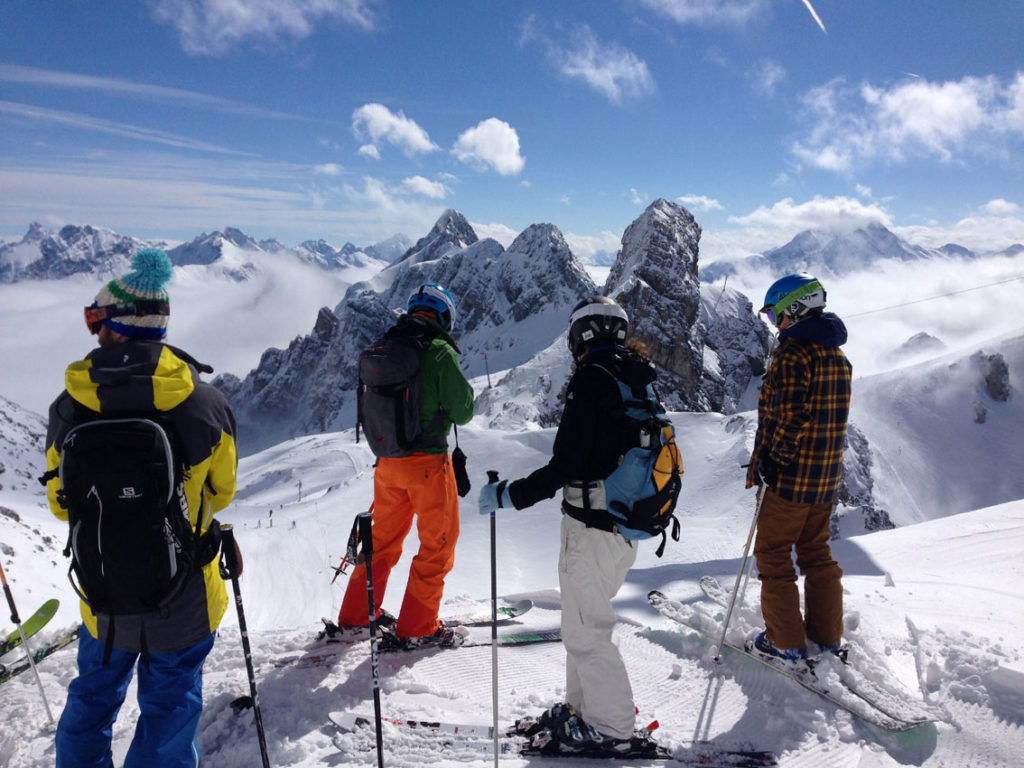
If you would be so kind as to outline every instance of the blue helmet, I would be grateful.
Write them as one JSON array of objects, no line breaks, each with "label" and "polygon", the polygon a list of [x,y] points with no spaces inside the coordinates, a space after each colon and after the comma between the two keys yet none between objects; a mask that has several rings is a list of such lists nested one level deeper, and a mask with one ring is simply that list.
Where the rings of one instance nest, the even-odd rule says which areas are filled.
[{"label": "blue helmet", "polygon": [[450,292],[438,283],[425,283],[417,288],[409,297],[407,304],[407,312],[412,313],[419,309],[428,309],[436,313],[443,328],[450,333],[454,326],[456,315],[455,302]]},{"label": "blue helmet", "polygon": [[824,310],[826,299],[826,292],[821,283],[808,273],[801,272],[788,275],[777,280],[767,291],[764,304],[758,313],[767,313],[770,321],[776,326],[780,324],[783,316],[787,316],[795,322],[814,310]]}]

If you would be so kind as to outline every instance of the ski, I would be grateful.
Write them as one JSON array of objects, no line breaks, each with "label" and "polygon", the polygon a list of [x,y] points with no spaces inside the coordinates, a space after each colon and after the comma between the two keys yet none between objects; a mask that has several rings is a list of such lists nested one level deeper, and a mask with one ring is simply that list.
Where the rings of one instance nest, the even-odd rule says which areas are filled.
[{"label": "ski", "polygon": [[524,757],[597,759],[631,761],[643,760],[654,761],[667,761],[686,768],[768,768],[779,764],[774,753],[756,750],[728,749],[709,743],[673,750],[660,745],[645,744],[643,739],[634,739],[635,744],[628,750],[601,749],[600,746],[569,752],[551,746],[539,747],[529,744],[519,749],[519,754]]},{"label": "ski", "polygon": [[[509,647],[561,641],[561,632],[558,628],[545,630],[523,630],[498,634],[496,639],[498,647]],[[464,639],[460,643],[446,646],[436,645],[428,645],[414,646],[407,648],[398,647],[392,648],[379,648],[382,653],[398,653],[437,649],[446,650],[455,650],[462,648],[488,646],[492,645],[492,638],[488,636],[473,636],[465,626],[456,626],[455,631]]]},{"label": "ski", "polygon": [[[318,645],[308,653],[272,659],[267,662],[276,668],[295,666],[299,667],[318,666],[331,663],[336,657],[347,652],[353,643],[336,643],[325,645]],[[527,630],[502,633],[497,636],[498,647],[509,647],[561,641],[561,634],[559,628],[539,631]],[[472,637],[464,627],[459,627],[464,640],[461,644],[450,646],[428,645],[409,648],[386,649],[379,646],[379,652],[383,654],[402,653],[430,650],[455,650],[466,647],[491,646],[491,637]]]},{"label": "ski", "polygon": [[[853,665],[828,658],[826,654],[820,654],[811,658],[811,662],[818,669],[827,664],[836,674],[841,684],[852,694],[864,700],[876,709],[897,720],[922,723],[939,719],[924,702],[916,701],[911,693],[901,689],[892,681],[887,687],[867,677]],[[709,599],[723,607],[727,607],[730,593],[718,580],[710,576],[703,576],[700,581],[701,589]]]},{"label": "ski", "polygon": [[[369,638],[369,627],[340,628],[328,618],[322,618],[324,628],[317,637],[328,643],[345,643],[360,642]],[[444,617],[440,619],[446,626],[477,626],[490,625],[492,618],[490,608],[485,609],[473,609],[463,613]],[[528,612],[534,606],[531,600],[525,599],[513,603],[497,606],[496,617],[499,624],[510,621]],[[392,624],[394,620],[388,613],[386,626]]]},{"label": "ski", "polygon": [[[471,610],[465,613],[442,618],[443,622],[449,626],[475,626],[490,625],[492,618],[489,606],[486,610],[482,609]],[[500,605],[496,608],[497,620],[500,623],[514,619],[524,614],[532,608],[533,604],[531,600],[525,599],[510,604]]]},{"label": "ski", "polygon": [[[871,701],[843,685],[837,690],[830,690],[821,686],[810,670],[805,674],[775,665],[757,655],[748,652],[745,648],[726,642],[724,647],[788,678],[840,708],[867,722],[885,730],[895,732],[906,731],[936,720],[932,715],[921,713],[913,717],[896,717],[874,705]],[[648,601],[662,615],[688,628],[711,638],[707,628],[700,626],[701,622],[693,618],[691,609],[676,601],[671,600],[659,591],[651,591],[648,595]]]},{"label": "ski", "polygon": [[[32,654],[33,661],[38,663],[62,648],[68,646],[78,638],[81,627],[77,627],[63,634],[47,645],[35,650]],[[31,665],[27,658],[8,666],[0,665],[0,683],[3,683],[29,669]]]},{"label": "ski", "polygon": [[[553,757],[582,757],[630,760],[643,759],[672,761],[681,765],[705,768],[767,768],[778,764],[774,753],[764,751],[725,748],[710,742],[696,742],[674,751],[641,738],[637,742],[646,741],[645,747],[625,752],[591,750],[572,753],[544,751],[539,747],[531,745],[526,737],[513,726],[506,730],[499,742],[499,755],[511,755]],[[428,734],[436,734],[441,744],[450,749],[493,755],[493,726],[425,720],[410,720],[382,717],[382,722],[411,731]],[[372,728],[375,723],[374,715],[348,712],[331,712],[328,717],[331,723],[343,732],[350,733],[362,728]]]},{"label": "ski", "polygon": [[[60,602],[56,599],[51,599],[46,602],[21,625],[26,637],[31,637],[43,628],[56,613]],[[0,641],[0,657],[21,645],[22,639],[20,631],[16,629],[5,638]]]},{"label": "ski", "polygon": [[[383,722],[405,729],[446,734],[456,736],[485,738],[489,739],[493,738],[493,725],[479,725],[423,720],[410,720],[386,717],[381,717]],[[340,711],[329,713],[328,718],[339,729],[346,732],[351,732],[362,727],[372,727],[376,721],[372,714],[366,714]]]}]

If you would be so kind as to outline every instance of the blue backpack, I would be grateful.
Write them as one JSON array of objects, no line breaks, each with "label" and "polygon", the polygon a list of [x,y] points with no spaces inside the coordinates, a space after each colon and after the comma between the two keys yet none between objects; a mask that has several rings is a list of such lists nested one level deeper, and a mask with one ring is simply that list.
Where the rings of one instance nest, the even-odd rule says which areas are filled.
[{"label": "blue backpack", "polygon": [[[616,378],[623,404],[625,415],[636,427],[630,431],[634,445],[625,451],[617,468],[603,481],[608,513],[616,522],[616,530],[628,540],[639,540],[661,535],[662,541],[656,553],[660,557],[663,553],[670,524],[672,540],[679,541],[680,527],[674,511],[680,491],[683,468],[681,453],[675,441],[674,429],[652,383],[637,391]],[[602,366],[596,365],[614,378],[613,374]]]}]

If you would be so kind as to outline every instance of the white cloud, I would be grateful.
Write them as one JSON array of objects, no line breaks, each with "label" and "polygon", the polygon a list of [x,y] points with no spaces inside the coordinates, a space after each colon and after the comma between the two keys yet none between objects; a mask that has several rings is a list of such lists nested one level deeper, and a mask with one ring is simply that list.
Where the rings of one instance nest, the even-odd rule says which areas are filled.
[{"label": "white cloud", "polygon": [[74,91],[99,92],[151,101],[186,105],[193,109],[197,108],[226,113],[273,119],[298,120],[297,116],[252,106],[231,100],[196,92],[135,82],[119,78],[109,78],[6,64],[0,64],[0,82],[16,83]]},{"label": "white cloud", "polygon": [[770,98],[774,97],[777,86],[786,78],[786,69],[778,62],[771,59],[763,59],[756,64],[747,72],[747,78],[755,94],[765,98]]},{"label": "white cloud", "polygon": [[410,193],[424,196],[436,199],[444,199],[450,191],[443,183],[431,181],[423,176],[416,175],[403,180],[402,185],[403,189]]},{"label": "white cloud", "polygon": [[768,7],[768,0],[640,0],[641,5],[680,24],[711,25],[739,25],[744,24],[763,12]]},{"label": "white cloud", "polygon": [[1000,251],[1014,244],[1024,244],[1024,208],[1020,204],[1002,199],[994,199],[980,206],[978,210],[950,225],[931,223],[927,225],[894,227],[894,231],[908,241],[928,247],[939,247],[947,243],[955,243],[980,253]]},{"label": "white cloud", "polygon": [[592,261],[593,257],[598,254],[616,254],[621,244],[622,233],[616,234],[610,231],[604,230],[595,235],[582,235],[566,232],[564,236],[574,255],[588,262]]},{"label": "white cloud", "polygon": [[637,100],[654,92],[655,85],[646,63],[631,51],[613,43],[602,43],[588,26],[582,26],[575,33],[569,47],[558,52],[556,60],[561,73],[571,79],[579,79],[617,105],[625,100]]},{"label": "white cloud", "polygon": [[872,190],[870,187],[860,184],[856,184],[855,189],[858,195],[861,197],[870,199],[872,196]]},{"label": "white cloud", "polygon": [[359,147],[357,154],[361,156],[368,157],[375,160],[381,160],[381,155],[377,147],[373,144],[366,144]]},{"label": "white cloud", "polygon": [[520,26],[520,42],[537,42],[544,48],[546,57],[555,69],[566,78],[581,81],[613,103],[619,104],[627,100],[637,100],[655,92],[655,83],[646,63],[631,51],[615,43],[603,43],[589,26],[581,25],[576,28],[568,42],[564,43],[556,40],[546,33],[537,17],[531,14]]},{"label": "white cloud", "polygon": [[521,157],[518,133],[509,124],[496,118],[489,118],[459,135],[452,152],[460,162],[470,165],[489,166],[502,175],[514,175],[521,172],[525,164],[525,158]]},{"label": "white cloud", "polygon": [[154,16],[158,21],[167,23],[177,29],[183,50],[190,55],[222,55],[234,46],[251,39],[274,42],[286,39],[303,39],[308,37],[324,22],[336,20],[366,32],[375,28],[376,20],[374,9],[378,0],[243,0],[154,0]]},{"label": "white cloud", "polygon": [[785,198],[768,207],[762,206],[746,215],[729,217],[729,222],[746,227],[765,227],[796,232],[813,228],[844,230],[852,230],[872,222],[880,223],[888,227],[892,226],[891,215],[877,204],[866,205],[858,200],[846,197],[836,197],[828,198],[817,196],[809,201],[796,204],[792,198]]},{"label": "white cloud", "polygon": [[518,235],[517,231],[506,225],[501,223],[495,223],[483,224],[471,221],[471,225],[480,239],[490,238],[495,240],[500,243],[503,247],[508,248]]},{"label": "white cloud", "polygon": [[641,206],[646,205],[648,199],[646,194],[642,194],[635,188],[630,188],[630,202],[634,205]]},{"label": "white cloud", "polygon": [[983,205],[980,210],[986,215],[995,216],[1008,216],[1019,215],[1021,212],[1021,206],[1016,203],[1005,200],[1006,199],[994,199]]},{"label": "white cloud", "polygon": [[0,114],[8,114],[25,119],[62,125],[75,129],[114,135],[143,142],[154,143],[185,149],[233,155],[252,155],[240,151],[157,130],[76,113],[55,110],[0,100]]},{"label": "white cloud", "polygon": [[426,131],[400,111],[396,114],[381,104],[370,103],[357,108],[352,114],[352,130],[358,140],[369,139],[369,143],[358,149],[360,154],[380,159],[379,149],[382,142],[387,142],[399,148],[408,157],[431,152],[440,149],[430,139]]},{"label": "white cloud", "polygon": [[314,166],[314,173],[322,175],[335,176],[342,174],[344,170],[341,165],[333,163],[323,164]]},{"label": "white cloud", "polygon": [[859,166],[876,161],[903,162],[915,157],[938,159],[943,162],[959,161],[977,155],[1014,158],[1024,135],[1024,73],[1018,73],[1012,82],[1004,84],[996,77],[966,77],[958,81],[933,82],[920,78],[910,79],[887,88],[864,84],[855,90],[839,79],[812,89],[803,98],[805,113],[803,120],[812,123],[809,133],[794,143],[790,151],[802,163],[825,170],[848,172]]},{"label": "white cloud", "polygon": [[701,195],[685,195],[677,198],[677,201],[690,208],[701,211],[718,210],[723,210],[724,207],[718,200]]}]

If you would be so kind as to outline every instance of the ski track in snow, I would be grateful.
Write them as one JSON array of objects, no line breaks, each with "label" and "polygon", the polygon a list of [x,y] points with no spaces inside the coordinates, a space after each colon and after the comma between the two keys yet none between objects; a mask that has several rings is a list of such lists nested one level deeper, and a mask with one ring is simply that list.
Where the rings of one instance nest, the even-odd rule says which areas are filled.
[{"label": "ski track in snow", "polygon": [[[695,739],[735,746],[745,742],[777,752],[781,765],[794,768],[880,768],[905,764],[937,768],[1013,768],[1024,753],[1024,726],[997,715],[1002,708],[1012,718],[1021,716],[1019,674],[999,666],[1008,654],[980,638],[911,629],[901,654],[911,656],[922,673],[920,684],[928,705],[941,708],[947,721],[895,735],[878,731],[786,679],[732,653],[716,665],[708,639],[655,615],[647,628],[624,622],[617,629],[640,711],[638,725],[659,720],[658,740],[671,748],[684,749]],[[326,712],[345,710],[373,713],[368,642],[325,646],[314,643],[312,630],[253,632],[251,639],[272,766],[373,765],[376,761],[374,732],[371,727],[344,735],[326,721]],[[386,716],[491,725],[491,648],[481,647],[380,655],[380,696]],[[206,705],[199,732],[204,768],[234,768],[261,764],[251,710],[236,715],[230,702],[249,691],[237,628],[224,628],[209,659],[204,680]],[[564,650],[559,642],[499,649],[499,710],[502,730],[523,715],[532,715],[564,697]],[[39,768],[53,764],[52,727],[33,734],[24,724],[46,721],[32,675],[26,674],[2,687],[6,718],[0,763],[10,768]],[[422,732],[411,732],[384,724],[385,764],[401,767],[483,764],[494,759],[483,746],[468,751],[459,740]],[[61,650],[39,668],[52,706],[57,713],[74,672],[73,649]],[[115,764],[124,757],[136,709],[133,684],[115,730]],[[505,628],[544,628],[557,624],[557,610],[536,608]],[[272,660],[326,651],[330,654],[322,663],[274,666]],[[743,633],[753,609],[742,605],[736,615],[736,634]],[[502,765],[526,765],[529,760],[504,754]],[[576,766],[580,760],[545,760],[542,764]],[[710,621],[718,606],[698,604]],[[10,739],[12,725],[21,732],[19,740]],[[489,636],[489,626],[471,630]],[[884,664],[872,669],[883,678]]]}]

